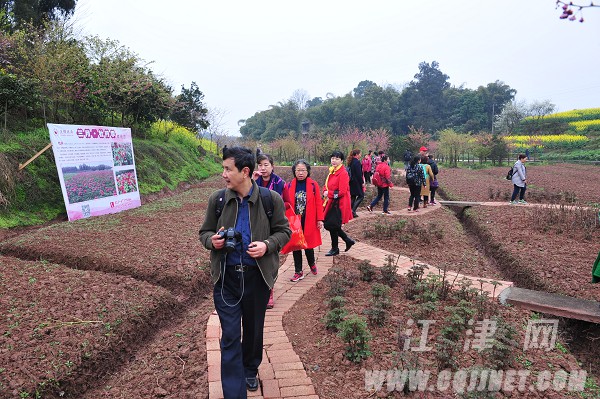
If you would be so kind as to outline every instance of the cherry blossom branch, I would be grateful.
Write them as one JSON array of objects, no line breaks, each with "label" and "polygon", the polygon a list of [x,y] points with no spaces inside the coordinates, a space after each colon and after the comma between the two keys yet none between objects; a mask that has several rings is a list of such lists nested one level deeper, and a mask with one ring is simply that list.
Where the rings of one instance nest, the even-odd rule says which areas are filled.
[{"label": "cherry blossom branch", "polygon": [[[595,4],[592,2],[588,5],[579,5],[572,2],[568,2],[557,0],[556,3],[556,8],[561,7],[564,12],[560,15],[560,19],[567,19],[571,21],[579,20],[580,23],[584,22],[584,19],[582,13],[583,8],[600,7],[600,5]],[[576,10],[573,9],[576,8]]]}]

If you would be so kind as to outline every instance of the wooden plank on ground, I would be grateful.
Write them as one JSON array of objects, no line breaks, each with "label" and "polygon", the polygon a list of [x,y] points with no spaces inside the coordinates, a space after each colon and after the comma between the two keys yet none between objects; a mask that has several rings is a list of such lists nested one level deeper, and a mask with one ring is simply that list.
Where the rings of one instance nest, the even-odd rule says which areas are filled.
[{"label": "wooden plank on ground", "polygon": [[470,207],[472,206],[483,205],[483,202],[462,201],[455,201],[439,200],[438,202],[442,205],[449,206]]},{"label": "wooden plank on ground", "polygon": [[591,322],[600,324],[600,302],[570,297],[562,295],[514,287],[514,286],[502,291],[499,297],[500,302],[509,304],[534,311],[563,317]]}]

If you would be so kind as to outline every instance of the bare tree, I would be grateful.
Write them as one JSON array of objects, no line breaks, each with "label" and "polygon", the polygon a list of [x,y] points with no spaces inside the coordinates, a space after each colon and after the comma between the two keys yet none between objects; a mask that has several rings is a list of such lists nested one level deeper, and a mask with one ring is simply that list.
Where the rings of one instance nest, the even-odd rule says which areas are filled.
[{"label": "bare tree", "polygon": [[206,119],[210,125],[205,129],[199,131],[199,135],[209,139],[211,142],[215,142],[217,150],[222,147],[220,146],[224,143],[223,137],[227,137],[229,133],[225,130],[223,119],[227,115],[228,111],[214,107],[209,107]]},{"label": "bare tree", "polygon": [[520,122],[523,119],[528,115],[528,107],[524,101],[520,101],[518,102],[513,100],[504,104],[501,113],[495,117],[494,126],[495,128],[504,133],[512,133],[515,128]]},{"label": "bare tree", "polygon": [[290,101],[296,104],[299,110],[305,110],[307,107],[307,102],[311,99],[309,94],[306,90],[302,89],[298,89],[296,90],[295,90],[290,98]]},{"label": "bare tree", "polygon": [[529,115],[537,119],[540,119],[545,116],[554,113],[556,106],[548,100],[542,101],[534,101],[529,107]]}]

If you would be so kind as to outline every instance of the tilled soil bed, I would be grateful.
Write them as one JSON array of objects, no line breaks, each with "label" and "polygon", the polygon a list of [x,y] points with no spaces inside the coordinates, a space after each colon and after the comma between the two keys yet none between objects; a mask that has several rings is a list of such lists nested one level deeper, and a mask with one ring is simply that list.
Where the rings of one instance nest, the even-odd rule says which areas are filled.
[{"label": "tilled soil bed", "polygon": [[[530,202],[547,203],[572,203],[582,205],[600,204],[600,179],[596,178],[600,175],[600,166],[569,164],[539,165],[532,163],[526,163],[528,178],[528,185],[525,198]],[[513,184],[504,178],[511,165],[481,169],[451,168],[441,168],[438,177],[441,193],[446,193],[447,199],[470,201],[509,201],[513,190]]]},{"label": "tilled soil bed", "polygon": [[[581,380],[579,388],[583,388],[585,377],[576,359],[563,348],[560,337],[558,346],[549,351],[540,348],[524,350],[526,327],[532,315],[527,311],[503,306],[477,295],[466,295],[464,291],[454,291],[446,298],[406,297],[407,288],[414,287],[407,278],[401,278],[397,285],[389,291],[390,299],[385,321],[380,327],[366,315],[374,305],[373,291],[376,284],[386,280],[376,275],[372,282],[361,281],[356,261],[348,256],[340,256],[337,263],[338,273],[332,267],[327,279],[317,284],[306,296],[309,300],[300,300],[284,318],[284,325],[296,352],[300,356],[320,398],[399,398],[403,397],[428,398],[478,397],[543,398],[563,398],[574,394],[565,388],[556,391],[553,384],[549,389],[540,383],[541,375],[560,381],[564,375],[576,371],[572,375]],[[353,314],[370,321],[366,324],[371,337],[368,343],[369,355],[356,362],[349,360],[347,343],[343,341],[338,330],[326,328],[325,319],[331,308],[332,285],[339,296],[340,281],[347,289],[342,295],[345,300],[346,320]],[[481,375],[481,369],[494,370],[513,370],[523,376],[521,384],[502,384],[491,392],[486,389],[476,393],[481,379],[466,393],[470,380],[461,383],[461,373]],[[420,370],[431,373],[429,380],[419,389],[416,384],[410,389],[408,384],[387,374],[388,370],[392,372],[406,370]],[[479,322],[493,320],[496,327],[491,348],[473,345]],[[416,320],[434,320],[426,334],[425,345],[421,341],[424,328]],[[443,384],[443,375],[452,376],[451,383]],[[491,387],[489,379],[484,378],[483,387]],[[386,377],[376,378],[381,369]],[[420,352],[421,347],[429,348]]]},{"label": "tilled soil bed", "polygon": [[146,339],[152,328],[164,324],[166,320],[172,317],[177,304],[175,299],[167,290],[131,278],[92,271],[73,270],[62,266],[41,261],[33,262],[7,257],[1,257],[0,284],[0,362],[2,366],[0,374],[0,398],[47,397],[49,392],[56,396],[79,397],[91,374],[106,372],[117,366]]},{"label": "tilled soil bed", "polygon": [[[403,255],[436,267],[449,270],[463,274],[493,279],[502,279],[502,275],[493,260],[485,257],[481,251],[479,242],[467,233],[453,212],[447,208],[433,205],[433,210],[429,207],[428,212],[388,215],[377,215],[373,217],[358,217],[346,225],[344,229],[352,238],[389,251],[394,253]],[[408,201],[409,192],[392,189],[391,196],[396,204],[403,204]],[[402,205],[401,210],[407,209]],[[394,210],[398,208],[389,208]]]},{"label": "tilled soil bed", "polygon": [[[4,233],[0,247],[3,278],[0,290],[3,318],[0,322],[1,342],[0,365],[8,365],[0,375],[1,385],[12,393],[0,397],[35,397],[36,393],[44,398],[120,397],[143,398],[155,397],[196,398],[208,397],[205,337],[206,321],[213,308],[208,265],[209,253],[202,248],[198,240],[198,229],[203,219],[208,195],[223,185],[222,178],[216,177],[185,191],[154,200],[139,208],[116,214],[70,222],[54,223],[39,229],[23,229],[20,234]],[[5,255],[10,255],[31,261],[23,261]]]}]

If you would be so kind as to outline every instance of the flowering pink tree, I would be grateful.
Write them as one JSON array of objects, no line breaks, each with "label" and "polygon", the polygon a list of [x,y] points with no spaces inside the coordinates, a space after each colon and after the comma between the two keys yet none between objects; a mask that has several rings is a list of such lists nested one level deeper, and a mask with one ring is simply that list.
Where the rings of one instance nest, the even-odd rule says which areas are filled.
[{"label": "flowering pink tree", "polygon": [[344,148],[346,154],[349,154],[353,149],[358,148],[365,147],[367,142],[367,134],[359,129],[355,127],[347,128],[346,127],[340,137],[340,140]]},{"label": "flowering pink tree", "polygon": [[369,148],[377,151],[381,150],[385,152],[389,152],[391,141],[391,136],[389,132],[385,129],[375,129],[369,131],[367,135],[367,140]]},{"label": "flowering pink tree", "polygon": [[410,133],[407,135],[410,143],[414,151],[412,152],[418,152],[418,149],[423,146],[428,147],[432,138],[432,136],[428,133],[426,133],[422,127],[417,129],[413,126],[409,126]]}]

